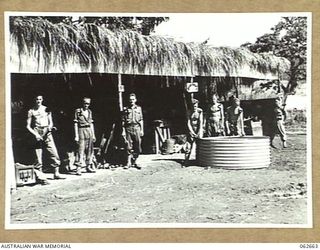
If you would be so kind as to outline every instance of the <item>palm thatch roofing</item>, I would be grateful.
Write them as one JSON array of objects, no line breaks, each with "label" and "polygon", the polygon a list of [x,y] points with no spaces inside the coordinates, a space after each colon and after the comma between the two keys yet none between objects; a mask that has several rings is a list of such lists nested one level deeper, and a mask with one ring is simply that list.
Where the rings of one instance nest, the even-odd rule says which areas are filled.
[{"label": "palm thatch roofing", "polygon": [[21,17],[11,17],[10,24],[10,72],[27,73],[81,73],[85,72],[96,73],[114,73],[171,76],[189,76],[246,77],[262,79],[274,79],[289,69],[289,60],[269,54],[255,54],[244,48],[214,47],[205,44],[187,43],[179,42],[169,38],[153,35],[147,36],[128,30],[112,31],[104,27],[89,23],[78,25],[63,23],[53,23],[40,17],[35,18]]}]

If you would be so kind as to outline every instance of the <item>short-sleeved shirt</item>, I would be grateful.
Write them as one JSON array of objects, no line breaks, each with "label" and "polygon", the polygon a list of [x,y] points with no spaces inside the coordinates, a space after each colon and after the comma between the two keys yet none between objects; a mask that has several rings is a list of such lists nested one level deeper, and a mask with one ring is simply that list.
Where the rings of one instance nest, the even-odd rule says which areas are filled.
[{"label": "short-sleeved shirt", "polygon": [[136,105],[132,107],[125,107],[123,113],[123,121],[125,125],[136,125],[140,123],[143,119],[142,109],[140,106]]},{"label": "short-sleeved shirt", "polygon": [[243,112],[243,109],[240,107],[233,108],[231,105],[230,107],[228,107],[226,112],[227,116],[227,121],[233,124],[236,124],[238,121],[240,116]]},{"label": "short-sleeved shirt", "polygon": [[49,126],[49,116],[51,113],[47,111],[47,107],[42,105],[37,109],[30,109],[28,112],[28,119],[31,118],[31,121],[32,127],[45,127]]},{"label": "short-sleeved shirt", "polygon": [[200,126],[200,115],[202,114],[203,110],[201,108],[197,108],[190,116],[190,120],[191,124],[194,129],[198,129]]},{"label": "short-sleeved shirt", "polygon": [[[77,123],[80,128],[83,127],[89,127],[93,122],[91,109],[87,109],[88,112],[86,112],[86,111],[81,108],[77,108],[79,109],[76,109],[74,118],[74,122]],[[87,113],[87,116],[86,114]]]}]

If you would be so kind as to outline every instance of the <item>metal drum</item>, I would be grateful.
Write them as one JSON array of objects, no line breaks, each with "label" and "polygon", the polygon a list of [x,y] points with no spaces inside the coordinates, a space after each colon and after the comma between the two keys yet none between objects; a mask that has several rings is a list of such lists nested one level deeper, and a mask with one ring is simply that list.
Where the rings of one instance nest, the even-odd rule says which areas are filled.
[{"label": "metal drum", "polygon": [[199,165],[205,167],[215,167],[231,169],[246,169],[265,168],[269,166],[270,162],[270,142],[269,137],[261,136],[246,136],[242,137],[211,137],[198,139],[197,146],[196,158]]}]

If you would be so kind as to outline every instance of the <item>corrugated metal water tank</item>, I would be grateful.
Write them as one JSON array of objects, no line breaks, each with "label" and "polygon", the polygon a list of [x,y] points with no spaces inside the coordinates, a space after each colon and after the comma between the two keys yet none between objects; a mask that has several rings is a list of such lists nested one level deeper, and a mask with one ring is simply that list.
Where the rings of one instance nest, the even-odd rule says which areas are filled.
[{"label": "corrugated metal water tank", "polygon": [[230,169],[244,169],[265,168],[269,166],[270,162],[270,142],[269,137],[261,136],[245,136],[241,137],[211,137],[199,139],[197,145],[196,159],[199,165],[205,167],[218,167]]}]

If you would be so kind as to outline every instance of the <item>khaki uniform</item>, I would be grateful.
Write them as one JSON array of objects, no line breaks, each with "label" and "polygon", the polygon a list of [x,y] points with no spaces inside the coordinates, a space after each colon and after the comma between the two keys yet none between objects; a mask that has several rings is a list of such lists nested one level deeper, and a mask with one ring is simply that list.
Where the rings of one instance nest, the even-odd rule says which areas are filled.
[{"label": "khaki uniform", "polygon": [[132,107],[128,107],[124,108],[122,120],[123,120],[123,123],[126,134],[128,153],[132,155],[134,159],[135,160],[136,160],[141,152],[141,129],[142,129],[140,124],[143,120],[142,108],[140,106],[136,105]]},{"label": "khaki uniform", "polygon": [[[200,138],[204,137],[203,136],[201,127],[202,125],[200,120],[200,116],[203,115],[203,110],[201,108],[197,108],[197,110],[196,110],[191,114],[189,118],[190,122],[190,124],[194,133],[197,134],[200,132],[199,137]],[[191,140],[191,138],[188,139]]]},{"label": "khaki uniform", "polygon": [[212,137],[224,135],[223,113],[223,105],[219,103],[215,105],[212,105],[207,112],[206,123],[206,136],[208,137]]},{"label": "khaki uniform", "polygon": [[28,112],[28,119],[31,119],[31,127],[44,139],[37,142],[35,146],[36,155],[37,159],[37,165],[40,169],[43,163],[42,158],[43,149],[45,149],[48,153],[50,161],[50,166],[55,169],[60,166],[60,159],[51,133],[49,130],[49,118],[50,112],[47,112],[47,106],[42,106],[38,109],[30,109]]},{"label": "khaki uniform", "polygon": [[92,111],[90,109],[86,110],[86,111],[81,108],[77,108],[75,112],[74,121],[78,126],[79,141],[78,146],[77,164],[81,166],[88,166],[92,164],[93,156],[93,136],[94,138],[93,132],[91,127],[93,123],[92,115]]},{"label": "khaki uniform", "polygon": [[243,130],[241,122],[240,117],[243,113],[243,109],[241,107],[237,107],[235,108],[231,106],[227,108],[226,113],[226,121],[228,124],[230,132],[230,135],[233,136],[241,135],[243,131],[242,132],[242,128]]},{"label": "khaki uniform", "polygon": [[272,142],[276,134],[280,134],[279,135],[281,139],[284,143],[287,139],[285,128],[283,122],[284,124],[284,112],[281,108],[277,107],[274,110],[274,118],[272,132],[270,137],[271,141]]}]

